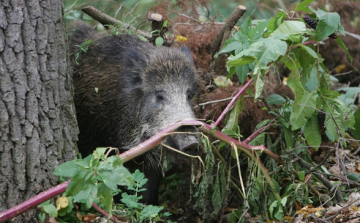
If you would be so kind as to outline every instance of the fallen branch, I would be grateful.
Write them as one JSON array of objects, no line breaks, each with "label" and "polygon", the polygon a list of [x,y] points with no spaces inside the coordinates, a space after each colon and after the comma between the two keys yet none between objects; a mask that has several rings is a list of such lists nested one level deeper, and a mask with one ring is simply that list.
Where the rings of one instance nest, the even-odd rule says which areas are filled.
[{"label": "fallen branch", "polygon": [[143,36],[147,38],[151,38],[152,36],[150,33],[144,32],[140,30],[116,19],[106,14],[92,6],[89,6],[84,8],[83,7],[82,11],[90,16],[94,19],[100,22],[101,24],[106,25],[112,25],[116,26],[117,25],[121,25],[125,29],[129,29],[134,31]]},{"label": "fallen branch", "polygon": [[[174,123],[142,143],[119,155],[124,163],[148,151],[161,143],[163,139],[166,135],[182,126],[198,126],[203,133],[210,135],[230,145],[234,145],[237,148],[245,153],[255,162],[259,163],[259,166],[275,197],[279,200],[281,199],[279,195],[276,191],[273,183],[268,171],[261,162],[256,155],[256,151],[261,150],[280,163],[284,164],[280,157],[273,153],[264,146],[251,146],[232,138],[217,130],[214,131],[213,126],[204,123],[196,120],[187,120],[185,121],[181,121]],[[5,222],[23,213],[36,207],[42,203],[52,198],[65,192],[67,186],[70,181],[67,181],[37,195],[30,199],[10,209],[0,213],[0,223]]]}]

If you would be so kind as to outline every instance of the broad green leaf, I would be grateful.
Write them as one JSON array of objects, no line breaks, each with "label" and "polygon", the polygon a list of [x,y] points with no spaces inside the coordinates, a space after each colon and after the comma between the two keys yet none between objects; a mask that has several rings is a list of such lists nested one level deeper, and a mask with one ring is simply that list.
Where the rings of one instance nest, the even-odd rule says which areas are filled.
[{"label": "broad green leaf", "polygon": [[242,57],[237,59],[233,59],[233,57],[229,57],[228,60],[227,65],[229,70],[230,67],[240,66],[248,64],[252,62],[256,59],[256,57],[250,56],[244,56]]},{"label": "broad green leaf", "polygon": [[325,133],[329,139],[333,142],[337,140],[338,138],[338,134],[336,130],[336,126],[334,121],[331,119],[329,119],[326,123],[326,129]]},{"label": "broad green leaf", "polygon": [[305,171],[297,171],[298,178],[302,181],[304,181],[305,177]]},{"label": "broad green leaf", "polygon": [[318,54],[311,48],[305,45],[301,44],[299,44],[300,47],[306,50],[307,53],[314,58],[318,59],[316,58],[318,58]]},{"label": "broad green leaf", "polygon": [[244,84],[246,80],[246,78],[250,70],[249,65],[245,64],[247,65],[240,66],[236,66],[236,68],[235,68],[237,76],[241,84]]},{"label": "broad green leaf", "polygon": [[230,111],[227,115],[226,122],[226,126],[221,130],[223,133],[232,137],[239,137],[240,133],[240,127],[239,129],[238,119],[241,112],[244,108],[245,104],[245,99],[246,98],[242,97],[237,100],[234,105]]},{"label": "broad green leaf", "polygon": [[251,16],[252,18],[252,13],[250,13],[248,17],[246,17],[244,21],[241,23],[240,28],[240,32],[244,34],[247,34],[250,29],[251,29],[252,25]]},{"label": "broad green leaf", "polygon": [[311,117],[313,114],[315,110],[316,106],[316,98],[317,94],[314,92],[306,92],[302,97],[296,96],[293,106],[293,112],[290,117],[290,121],[292,125],[292,130],[296,130],[300,128],[306,124],[307,118]]},{"label": "broad green leaf", "polygon": [[241,49],[240,50],[242,49],[242,45],[244,45],[239,41],[235,41],[237,40],[233,41],[232,41],[226,45],[225,46],[217,55],[222,53],[226,53],[234,51],[237,49]]},{"label": "broad green leaf", "polygon": [[277,60],[280,56],[285,54],[287,50],[287,46],[286,42],[277,39],[268,38],[262,39],[250,45],[249,48],[241,52],[233,57],[229,57],[228,66],[238,66],[246,64],[251,62],[256,59],[255,65],[260,69],[266,69],[269,63]]},{"label": "broad green leaf", "polygon": [[103,157],[104,157],[104,155],[106,151],[108,148],[106,147],[99,147],[92,153],[94,154],[92,154],[95,159],[99,159]]},{"label": "broad green leaf", "polygon": [[98,190],[97,186],[94,184],[89,182],[87,183],[86,183],[82,190],[77,193],[74,197],[74,202],[78,202],[83,203],[85,204],[87,208],[90,208],[97,194],[97,190]]},{"label": "broad green leaf", "polygon": [[287,84],[291,89],[295,95],[295,99],[298,98],[302,97],[303,94],[305,90],[304,89],[300,81],[300,74],[296,72],[293,72],[290,76],[287,81]]},{"label": "broad green leaf", "polygon": [[259,39],[264,33],[266,30],[266,29],[270,22],[270,20],[266,20],[264,21],[259,23],[254,27],[249,30],[247,34],[248,34],[249,38],[253,40]]},{"label": "broad green leaf", "polygon": [[315,31],[315,36],[316,40],[321,40],[335,32],[335,31],[339,29],[343,29],[343,28],[340,21],[340,17],[338,13],[334,12],[326,12],[320,9],[316,10],[312,10],[317,16],[319,20],[318,24]]},{"label": "broad green leaf", "polygon": [[52,204],[48,204],[50,205],[43,206],[42,208],[44,211],[45,212],[49,214],[49,216],[53,217],[57,217],[58,214],[57,211],[56,207]]},{"label": "broad green leaf", "polygon": [[141,210],[140,215],[140,223],[147,219],[150,219],[155,217],[159,215],[159,212],[165,207],[159,206],[147,205]]},{"label": "broad green leaf", "polygon": [[78,160],[70,160],[72,161],[68,161],[62,164],[57,167],[56,168],[53,173],[55,175],[65,177],[73,177],[77,172],[81,171],[81,168],[78,163]]},{"label": "broad green leaf", "polygon": [[307,141],[308,145],[312,147],[317,151],[321,143],[321,134],[319,126],[319,122],[317,116],[313,115],[312,117],[308,119],[307,123],[305,125],[304,130],[304,134],[305,138]]},{"label": "broad green leaf", "polygon": [[349,179],[356,182],[360,182],[360,174],[358,173],[345,172],[345,174],[348,178]]},{"label": "broad green leaf", "polygon": [[305,0],[303,1],[297,5],[297,8],[296,6],[295,11],[299,11],[310,12],[312,11],[307,7],[308,4],[314,1],[315,0]]},{"label": "broad green leaf", "polygon": [[286,99],[282,96],[277,94],[274,94],[270,95],[267,99],[267,100],[270,105],[277,105],[282,104],[286,102]]},{"label": "broad green leaf", "polygon": [[111,213],[112,205],[112,201],[113,199],[112,194],[112,190],[109,188],[103,183],[99,183],[98,186],[98,196],[101,202],[105,207],[104,209],[107,213]]},{"label": "broad green leaf", "polygon": [[270,36],[270,37],[275,38],[276,36],[280,36],[285,39],[290,36],[296,34],[302,34],[308,32],[304,23],[299,21],[284,21]]},{"label": "broad green leaf", "polygon": [[[122,185],[124,186],[134,184],[134,181],[132,180],[132,176],[130,173],[125,167],[121,166],[115,167],[107,166],[103,164],[98,170],[99,177],[101,177],[102,181],[110,188],[113,190],[117,190],[117,185]],[[107,168],[111,167],[111,169]]]},{"label": "broad green leaf", "polygon": [[283,22],[286,17],[287,16],[285,12],[281,11],[282,12],[279,12],[276,16],[271,19],[267,28],[267,34],[269,34],[276,30]]},{"label": "broad green leaf", "polygon": [[155,40],[155,45],[158,46],[162,46],[164,42],[164,39],[161,37],[157,37]]}]

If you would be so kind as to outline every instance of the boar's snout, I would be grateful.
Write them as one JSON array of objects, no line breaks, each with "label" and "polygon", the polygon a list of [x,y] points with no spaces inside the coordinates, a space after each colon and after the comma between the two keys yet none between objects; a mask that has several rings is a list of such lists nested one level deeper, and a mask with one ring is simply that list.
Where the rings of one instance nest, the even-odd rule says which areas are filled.
[{"label": "boar's snout", "polygon": [[194,127],[190,126],[184,126],[179,128],[174,132],[184,132],[183,134],[181,133],[172,134],[171,136],[171,140],[173,143],[175,148],[179,150],[188,154],[195,155],[199,154],[201,145],[199,139],[198,134],[195,133],[199,131]]}]

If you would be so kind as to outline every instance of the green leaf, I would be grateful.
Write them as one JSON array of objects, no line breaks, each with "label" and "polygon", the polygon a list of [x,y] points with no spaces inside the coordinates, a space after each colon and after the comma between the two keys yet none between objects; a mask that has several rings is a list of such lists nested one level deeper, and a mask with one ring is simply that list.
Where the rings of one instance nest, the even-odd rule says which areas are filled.
[{"label": "green leaf", "polygon": [[307,53],[312,57],[317,59],[318,58],[319,58],[317,53],[311,48],[305,45],[301,44],[298,45],[305,50],[306,50]]},{"label": "green leaf", "polygon": [[302,34],[308,32],[304,23],[299,21],[284,21],[270,36],[270,37],[275,38],[276,36],[280,36],[283,39],[285,39],[292,35],[298,34]]},{"label": "green leaf", "polygon": [[234,105],[231,109],[229,113],[227,115],[226,122],[226,126],[221,130],[223,133],[232,137],[239,137],[240,135],[240,131],[238,121],[239,116],[242,110],[244,109],[245,105],[245,100],[243,96],[236,101]]},{"label": "green leaf", "polygon": [[164,39],[161,37],[157,37],[155,40],[155,45],[158,46],[162,46],[164,42]]},{"label": "green leaf", "polygon": [[321,143],[321,134],[319,126],[319,122],[317,116],[315,115],[313,115],[307,122],[304,128],[304,133],[305,139],[306,139],[308,144],[316,150],[318,150],[319,147]]},{"label": "green leaf", "polygon": [[140,215],[140,222],[141,222],[147,219],[151,219],[154,218],[159,215],[159,212],[164,208],[160,206],[147,205],[147,206],[143,207],[145,208],[141,210]]},{"label": "green leaf", "polygon": [[306,180],[305,179],[305,171],[297,171],[298,178],[302,181]]},{"label": "green leaf", "polygon": [[360,182],[360,174],[358,173],[345,172],[345,174],[349,180],[355,181],[356,182]]},{"label": "green leaf", "polygon": [[228,71],[230,67],[241,66],[248,64],[252,62],[257,58],[253,56],[244,56],[242,57],[237,59],[233,59],[233,57],[229,57],[228,60],[227,64],[228,68]]},{"label": "green leaf", "polygon": [[65,177],[72,177],[81,170],[81,168],[78,163],[80,161],[78,160],[70,160],[72,161],[68,161],[62,164],[57,167],[56,168],[53,173],[55,175]]},{"label": "green leaf", "polygon": [[112,207],[112,201],[113,199],[112,194],[112,190],[103,183],[99,183],[98,186],[98,196],[101,202],[105,207],[104,209],[107,213],[111,213]]},{"label": "green leaf", "polygon": [[318,24],[315,31],[315,36],[316,40],[321,40],[335,32],[335,31],[339,29],[343,29],[340,21],[340,17],[338,13],[334,12],[326,12],[320,9],[316,10],[312,10],[317,16],[319,20]]},{"label": "green leaf", "polygon": [[339,45],[348,55],[349,59],[351,63],[353,62],[353,58],[349,52],[348,48],[346,46],[342,40],[341,38],[337,37],[336,40]]},{"label": "green leaf", "polygon": [[89,182],[85,184],[85,185],[74,197],[74,202],[78,202],[83,203],[86,205],[86,208],[90,208],[91,207],[93,202],[96,197],[98,189],[96,185],[93,183]]},{"label": "green leaf", "polygon": [[237,49],[242,49],[242,45],[244,45],[239,41],[233,40],[235,41],[232,41],[226,45],[225,46],[217,55],[223,53],[228,53],[236,50]]},{"label": "green leaf", "polygon": [[106,151],[108,148],[106,147],[98,147],[92,154],[94,158],[95,159],[99,159],[103,157],[104,157],[104,155]]},{"label": "green leaf", "polygon": [[[259,98],[262,93],[264,87],[264,83],[263,79],[264,75],[261,73],[260,73],[256,76],[255,91],[255,99]],[[254,73],[256,72],[255,70]]]},{"label": "green leaf", "polygon": [[315,110],[316,106],[316,98],[317,94],[314,92],[307,92],[301,97],[300,95],[296,97],[293,106],[293,112],[290,117],[290,121],[292,125],[292,130],[296,130],[300,128],[306,124],[307,118],[311,117],[313,114]]},{"label": "green leaf", "polygon": [[256,66],[260,69],[266,69],[269,63],[277,60],[280,56],[285,54],[287,50],[287,43],[278,39],[267,38],[265,39],[261,39],[255,42],[249,46],[249,48],[241,52],[233,57],[229,57],[228,62],[228,67],[244,65],[256,60]]},{"label": "green leaf", "polygon": [[273,94],[271,95],[267,98],[268,104],[273,105],[277,105],[284,104],[286,101],[286,99],[282,96],[278,94]]},{"label": "green leaf", "polygon": [[269,34],[276,30],[283,22],[286,17],[287,16],[285,12],[281,11],[282,12],[279,12],[276,16],[271,19],[267,28],[267,34]]},{"label": "green leaf", "polygon": [[246,78],[250,70],[249,65],[245,65],[241,66],[236,66],[236,70],[237,76],[241,84],[244,84],[246,80]]},{"label": "green leaf", "polygon": [[254,40],[259,39],[263,35],[266,30],[266,29],[270,22],[270,20],[266,20],[264,21],[259,23],[254,27],[253,27],[248,31],[247,35],[248,35],[250,39]]},{"label": "green leaf", "polygon": [[125,186],[134,184],[134,181],[132,180],[132,176],[128,170],[124,167],[123,166],[113,167],[109,165],[104,164],[99,167],[98,172],[99,176],[106,185],[113,190],[116,190],[118,185],[120,185]]},{"label": "green leaf", "polygon": [[49,214],[49,216],[53,217],[57,217],[58,215],[56,207],[52,204],[48,204],[50,205],[43,206],[42,208],[44,211],[45,212]]},{"label": "green leaf", "polygon": [[305,0],[303,1],[297,5],[297,8],[296,6],[295,11],[299,11],[310,12],[312,11],[307,7],[308,4],[314,1],[315,0]]}]

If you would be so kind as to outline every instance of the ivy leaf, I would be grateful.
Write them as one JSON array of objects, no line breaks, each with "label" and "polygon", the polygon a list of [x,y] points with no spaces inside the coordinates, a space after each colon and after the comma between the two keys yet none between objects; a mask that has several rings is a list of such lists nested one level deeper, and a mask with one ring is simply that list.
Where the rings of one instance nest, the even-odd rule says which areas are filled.
[{"label": "ivy leaf", "polygon": [[319,127],[319,122],[317,116],[314,116],[314,114],[311,118],[310,117],[304,127],[304,134],[305,138],[310,146],[312,146],[317,151],[321,143],[321,133]]}]

